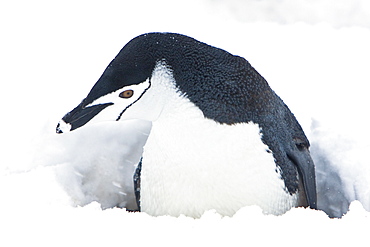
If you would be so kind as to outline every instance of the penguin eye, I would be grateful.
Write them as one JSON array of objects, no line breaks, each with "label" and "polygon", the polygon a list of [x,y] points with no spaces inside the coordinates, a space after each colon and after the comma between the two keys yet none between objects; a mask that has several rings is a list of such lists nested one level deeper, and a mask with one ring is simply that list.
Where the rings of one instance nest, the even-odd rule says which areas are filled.
[{"label": "penguin eye", "polygon": [[124,98],[131,98],[133,96],[134,92],[133,90],[126,90],[122,92],[119,94],[119,97]]}]

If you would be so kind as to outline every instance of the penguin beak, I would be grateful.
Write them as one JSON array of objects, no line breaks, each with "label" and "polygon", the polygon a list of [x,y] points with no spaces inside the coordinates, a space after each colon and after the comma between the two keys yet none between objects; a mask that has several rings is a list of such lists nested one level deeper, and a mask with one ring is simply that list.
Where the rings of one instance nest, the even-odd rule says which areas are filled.
[{"label": "penguin beak", "polygon": [[56,133],[63,133],[71,131],[76,129],[86,124],[87,123],[99,113],[107,107],[111,105],[113,105],[113,103],[108,103],[95,105],[87,107],[86,108],[84,102],[83,102],[75,108],[64,116],[60,122],[58,124],[56,128]]}]

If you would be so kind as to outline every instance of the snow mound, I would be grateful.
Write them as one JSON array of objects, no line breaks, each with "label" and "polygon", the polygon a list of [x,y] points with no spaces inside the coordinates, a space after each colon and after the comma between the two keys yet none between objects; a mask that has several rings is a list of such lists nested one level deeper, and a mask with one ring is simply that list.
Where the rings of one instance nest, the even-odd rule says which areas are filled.
[{"label": "snow mound", "polygon": [[137,210],[136,201],[133,192],[133,175],[137,165],[140,160],[143,147],[150,132],[151,124],[150,122],[136,120],[128,120],[128,121],[97,124],[68,133],[61,135],[48,136],[46,139],[41,141],[34,163],[41,167],[53,167],[55,174],[55,178],[70,196],[74,206],[82,206],[95,201],[99,202],[103,208],[122,207],[132,210]]}]

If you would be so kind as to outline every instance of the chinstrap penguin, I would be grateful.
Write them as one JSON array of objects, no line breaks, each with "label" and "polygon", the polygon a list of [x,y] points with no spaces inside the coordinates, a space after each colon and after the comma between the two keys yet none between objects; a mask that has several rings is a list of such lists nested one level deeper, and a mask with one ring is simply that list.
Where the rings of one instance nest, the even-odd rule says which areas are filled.
[{"label": "chinstrap penguin", "polygon": [[171,33],[148,33],[134,38],[123,48],[109,65],[83,101],[74,109],[63,117],[56,128],[58,133],[74,130],[88,123],[137,119],[152,121],[152,128],[144,149],[141,161],[134,176],[137,187],[136,194],[141,211],[154,215],[163,215],[200,217],[205,211],[213,209],[222,215],[230,216],[244,206],[257,205],[261,207],[264,213],[279,215],[284,213],[293,207],[306,206],[316,209],[316,194],[315,167],[309,152],[309,142],[297,120],[288,108],[269,86],[265,79],[243,58],[183,35]]}]

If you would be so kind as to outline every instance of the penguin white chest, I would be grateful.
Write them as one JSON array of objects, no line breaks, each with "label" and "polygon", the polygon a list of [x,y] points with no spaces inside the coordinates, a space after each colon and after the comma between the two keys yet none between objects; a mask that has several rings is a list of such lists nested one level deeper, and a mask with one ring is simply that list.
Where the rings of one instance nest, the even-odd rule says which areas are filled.
[{"label": "penguin white chest", "polygon": [[243,123],[232,125],[220,124],[210,119],[206,119],[198,108],[186,98],[179,96],[168,108],[164,108],[160,117],[153,124],[151,132],[144,149],[141,176],[141,210],[152,215],[167,215],[178,216],[182,214],[193,217],[199,217],[207,210],[215,209],[219,214],[231,216],[243,206],[254,205],[260,206],[265,213],[280,214],[284,213],[292,207],[297,205],[297,196],[288,194],[285,189],[284,182],[281,178],[279,170],[276,166],[273,155],[268,151],[268,147],[262,142],[259,126],[253,123]]}]

